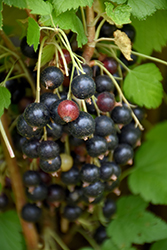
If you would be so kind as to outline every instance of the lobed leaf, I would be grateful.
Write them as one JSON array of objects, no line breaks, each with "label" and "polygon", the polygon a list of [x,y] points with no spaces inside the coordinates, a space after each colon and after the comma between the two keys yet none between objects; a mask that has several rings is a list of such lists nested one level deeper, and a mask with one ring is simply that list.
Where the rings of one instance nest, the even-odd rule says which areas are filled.
[{"label": "lobed leaf", "polygon": [[158,241],[153,244],[150,249],[151,250],[166,250],[167,248],[167,239],[159,241]]},{"label": "lobed leaf", "polygon": [[6,87],[0,86],[0,101],[1,99],[0,104],[0,117],[2,116],[4,112],[4,108],[5,108],[7,109],[11,102],[11,95],[9,91]]},{"label": "lobed leaf", "polygon": [[125,79],[123,87],[124,92],[127,98],[131,101],[140,106],[144,106],[148,108],[156,108],[161,104],[163,95],[163,88],[161,83],[162,77],[160,72],[158,68],[155,64],[151,63],[147,63],[139,66],[129,71]]},{"label": "lobed leaf", "polygon": [[167,175],[167,156],[166,152],[167,144],[167,122],[162,122],[164,123],[159,124],[152,129],[146,136],[146,140],[138,150],[136,153],[134,161],[135,161],[135,165],[132,174],[128,177],[128,182],[130,190],[135,194],[140,194],[144,200],[151,202],[154,204],[167,204],[167,187],[166,183]]},{"label": "lobed leaf", "polygon": [[8,5],[11,6],[13,6],[19,8],[27,8],[27,1],[25,0],[20,0],[22,1],[18,0],[5,0],[1,1]]},{"label": "lobed leaf", "polygon": [[52,3],[46,2],[45,2],[42,0],[35,1],[33,0],[27,0],[28,8],[30,9],[32,14],[45,15],[50,15],[52,11],[52,7],[53,8],[51,4]]},{"label": "lobed leaf", "polygon": [[107,241],[106,239],[102,245],[102,246],[101,250],[112,250],[110,249],[115,250],[138,250],[136,248],[132,247],[122,247],[121,249],[119,248],[115,245],[113,243],[111,239],[107,239]]},{"label": "lobed leaf", "polygon": [[32,18],[29,17],[28,19],[28,23],[27,38],[27,42],[30,46],[32,45],[34,46],[34,50],[36,51],[38,47],[40,36],[40,28],[36,21]]},{"label": "lobed leaf", "polygon": [[107,229],[107,232],[110,237],[112,237],[112,240],[116,246],[120,249],[125,249],[131,246],[131,243],[139,244],[148,243],[152,242],[156,240],[165,239],[166,237],[167,224],[159,218],[150,212],[146,211],[145,208],[149,205],[143,200],[137,196],[129,195],[131,196],[125,196],[120,198],[117,203],[117,213],[114,220],[112,220]]}]

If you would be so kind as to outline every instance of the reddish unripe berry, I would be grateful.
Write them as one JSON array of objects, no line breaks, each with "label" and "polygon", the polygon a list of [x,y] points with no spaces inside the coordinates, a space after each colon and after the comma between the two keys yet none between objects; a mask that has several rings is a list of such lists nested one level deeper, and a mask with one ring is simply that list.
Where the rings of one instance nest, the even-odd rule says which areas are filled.
[{"label": "reddish unripe berry", "polygon": [[109,112],[113,109],[115,104],[115,100],[114,95],[108,92],[104,92],[100,94],[97,97],[97,105],[100,110],[104,112]]},{"label": "reddish unripe berry", "polygon": [[103,62],[105,68],[112,74],[116,73],[117,72],[118,64],[115,59],[110,57],[106,57],[102,62]]},{"label": "reddish unripe berry", "polygon": [[74,102],[70,100],[65,100],[63,101],[59,104],[59,105],[57,110],[59,115],[64,121],[68,123],[69,122],[71,122],[78,118],[80,112],[79,109],[78,105]]},{"label": "reddish unripe berry", "polygon": [[[69,51],[65,49],[62,49],[62,53],[63,52],[67,65],[70,61],[71,63],[71,57]],[[61,65],[64,65],[62,57],[60,53],[59,54],[59,60]]]}]

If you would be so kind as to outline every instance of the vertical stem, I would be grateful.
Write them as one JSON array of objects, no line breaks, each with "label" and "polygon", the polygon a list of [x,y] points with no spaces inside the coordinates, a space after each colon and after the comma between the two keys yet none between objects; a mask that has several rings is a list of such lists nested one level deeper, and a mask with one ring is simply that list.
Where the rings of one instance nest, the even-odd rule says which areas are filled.
[{"label": "vertical stem", "polygon": [[[30,223],[23,220],[22,219],[20,215],[22,208],[26,202],[26,200],[23,183],[22,181],[22,177],[20,173],[20,170],[17,164],[16,158],[11,158],[5,143],[1,135],[0,136],[0,137],[5,157],[8,168],[10,175],[12,185],[12,189],[15,197],[15,201],[17,212],[19,216],[23,232],[27,246],[27,250],[37,250],[38,248],[38,236],[36,230],[36,229],[33,223]],[[6,136],[7,136],[10,143],[12,146],[12,142],[11,137],[9,133],[6,116],[4,113],[2,117],[1,116],[1,121],[3,126],[5,130]]]},{"label": "vertical stem", "polygon": [[82,55],[85,59],[88,64],[93,55],[95,47],[94,39],[95,37],[95,25],[93,25],[94,18],[94,14],[93,5],[91,8],[87,6],[86,9],[87,28],[87,34],[88,32],[87,38],[88,36],[88,42],[85,47],[84,50],[83,55]]}]

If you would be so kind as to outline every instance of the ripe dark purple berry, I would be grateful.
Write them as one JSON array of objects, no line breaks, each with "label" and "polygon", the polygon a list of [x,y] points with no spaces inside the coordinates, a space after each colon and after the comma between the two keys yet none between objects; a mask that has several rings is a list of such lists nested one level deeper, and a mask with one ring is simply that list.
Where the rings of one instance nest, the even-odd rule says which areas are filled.
[{"label": "ripe dark purple berry", "polygon": [[44,184],[40,184],[34,188],[32,192],[29,191],[29,189],[26,189],[26,194],[29,200],[30,199],[32,201],[41,201],[45,199],[46,199],[48,191],[47,192],[47,188]]},{"label": "ripe dark purple berry", "polygon": [[59,202],[64,200],[65,198],[65,191],[63,187],[57,184],[51,184],[48,188],[48,194],[47,201],[50,202]]},{"label": "ripe dark purple berry", "polygon": [[130,109],[126,106],[117,106],[112,110],[111,115],[111,117],[116,124],[125,124],[123,125],[130,123],[132,119],[132,117]]},{"label": "ripe dark purple berry", "polygon": [[38,207],[34,204],[28,203],[24,205],[21,211],[21,216],[23,220],[30,222],[38,222],[40,220],[42,213],[42,212],[41,208]]},{"label": "ripe dark purple berry", "polygon": [[100,93],[97,97],[97,102],[96,102],[99,109],[104,112],[110,112],[114,107],[115,103],[115,99],[114,95],[108,92],[104,92]]},{"label": "ripe dark purple berry", "polygon": [[85,99],[89,98],[93,95],[95,94],[95,90],[96,86],[94,80],[88,75],[84,74],[80,74],[73,79],[71,84],[71,88],[73,95],[79,99]]},{"label": "ripe dark purple berry", "polygon": [[107,91],[108,92],[113,92],[115,87],[114,86],[114,85],[111,79],[108,75],[100,75],[95,78],[96,87],[96,91],[99,93]]},{"label": "ripe dark purple berry", "polygon": [[114,149],[113,158],[114,156],[114,160],[117,164],[122,165],[126,165],[127,162],[132,159],[134,154],[133,150],[131,146],[127,144],[120,144]]},{"label": "ripe dark purple berry", "polygon": [[28,105],[23,114],[25,121],[31,126],[37,128],[43,127],[47,125],[48,122],[49,124],[50,118],[50,113],[48,108],[42,103],[30,103],[32,104]]},{"label": "ripe dark purple berry", "polygon": [[24,185],[28,187],[32,186],[36,186],[39,185],[40,181],[41,183],[41,179],[40,176],[38,172],[33,170],[30,170],[26,171],[23,175],[23,181]]},{"label": "ripe dark purple berry", "polygon": [[106,218],[109,218],[115,213],[117,208],[116,204],[114,200],[108,198],[107,200],[106,198],[106,200],[103,207],[103,213]]},{"label": "ripe dark purple berry", "polygon": [[95,182],[85,187],[83,187],[83,191],[84,195],[88,196],[89,197],[96,197],[102,194],[104,190],[104,184],[100,181],[96,181],[98,182]]},{"label": "ripe dark purple berry", "polygon": [[29,140],[25,140],[22,145],[21,147],[22,149],[23,154],[30,158],[38,158],[39,156],[38,152],[38,148],[40,144],[39,140],[35,139],[31,139]]},{"label": "ripe dark purple berry", "polygon": [[64,121],[68,123],[69,122],[71,122],[77,119],[79,115],[79,108],[77,104],[73,101],[69,100],[65,100],[61,102],[60,103],[58,106],[57,111],[59,115]]},{"label": "ripe dark purple berry", "polygon": [[71,221],[74,221],[79,218],[82,213],[82,209],[78,206],[74,205],[68,205],[66,206],[65,207],[63,213],[63,218],[64,216],[67,220]]},{"label": "ripe dark purple berry", "polygon": [[78,168],[74,166],[71,169],[65,172],[61,172],[61,180],[64,184],[68,185],[72,185],[77,184],[80,180],[80,173]]},{"label": "ripe dark purple berry", "polygon": [[38,48],[36,52],[35,52],[33,44],[32,46],[30,46],[28,45],[26,36],[22,38],[20,45],[21,52],[27,57],[32,58],[38,58],[38,53],[39,49]]},{"label": "ripe dark purple berry", "polygon": [[101,155],[105,154],[105,153],[108,149],[107,142],[105,138],[99,136],[95,136],[92,138],[87,140],[86,143],[86,147],[88,154],[92,157],[97,157]]},{"label": "ripe dark purple berry", "polygon": [[38,149],[38,153],[40,158],[44,160],[53,159],[59,155],[59,146],[56,142],[47,140],[48,141],[42,141],[39,146]]},{"label": "ripe dark purple berry", "polygon": [[115,133],[115,128],[113,120],[109,117],[105,116],[100,116],[95,118],[95,133],[96,135],[104,137],[110,134]]},{"label": "ripe dark purple berry", "polygon": [[57,94],[49,93],[51,92],[47,93],[48,92],[44,93],[40,96],[40,102],[44,104],[50,109],[51,105],[56,101],[60,99],[58,98]]},{"label": "ripe dark purple berry", "polygon": [[91,183],[95,182],[99,180],[100,174],[99,168],[95,165],[94,164],[90,164],[86,163],[88,164],[84,164],[81,169],[80,176],[81,174],[81,179],[82,181],[87,183]]},{"label": "ripe dark purple berry", "polygon": [[53,89],[57,88],[62,84],[64,80],[64,76],[61,70],[58,68],[54,66],[50,66],[46,68],[41,72],[40,81],[41,79],[41,84],[47,88],[45,89]]},{"label": "ripe dark purple berry", "polygon": [[104,181],[105,181],[109,180],[114,172],[114,170],[112,164],[109,162],[103,162],[102,164],[101,162],[100,173],[100,179]]}]

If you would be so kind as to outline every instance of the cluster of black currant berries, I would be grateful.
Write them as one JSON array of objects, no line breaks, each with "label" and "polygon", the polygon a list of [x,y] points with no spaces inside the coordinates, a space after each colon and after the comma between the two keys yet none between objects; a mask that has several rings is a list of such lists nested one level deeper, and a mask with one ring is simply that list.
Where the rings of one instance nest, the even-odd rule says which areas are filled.
[{"label": "cluster of black currant berries", "polygon": [[[85,74],[75,70],[73,79],[69,88],[61,69],[54,66],[47,67],[42,70],[40,78],[40,82],[44,90],[40,97],[40,101],[29,104],[18,118],[17,123],[17,131],[23,137],[21,144],[23,156],[32,159],[36,158],[37,170],[28,169],[23,175],[23,180],[29,202],[22,209],[22,218],[27,221],[32,222],[38,222],[41,217],[43,207],[48,208],[55,208],[59,211],[60,215],[70,221],[76,221],[85,211],[89,211],[99,203],[107,222],[116,211],[116,205],[114,200],[109,197],[111,192],[119,193],[118,185],[121,172],[121,167],[127,164],[131,164],[134,154],[134,149],[139,145],[141,132],[132,119],[131,110],[124,104],[117,103],[115,99],[116,91],[113,83],[111,79],[108,75],[102,74],[98,67],[91,67],[83,63],[82,67]],[[114,58],[106,57],[102,62],[106,69],[113,75],[117,73],[118,64]],[[100,244],[106,236],[105,227],[100,226],[95,233],[95,238]],[[142,121],[144,114],[144,110],[136,106],[133,110],[139,121]],[[61,85],[63,89],[62,93],[57,90]],[[68,53],[64,49],[63,53]],[[66,97],[71,95],[71,99]]]}]

